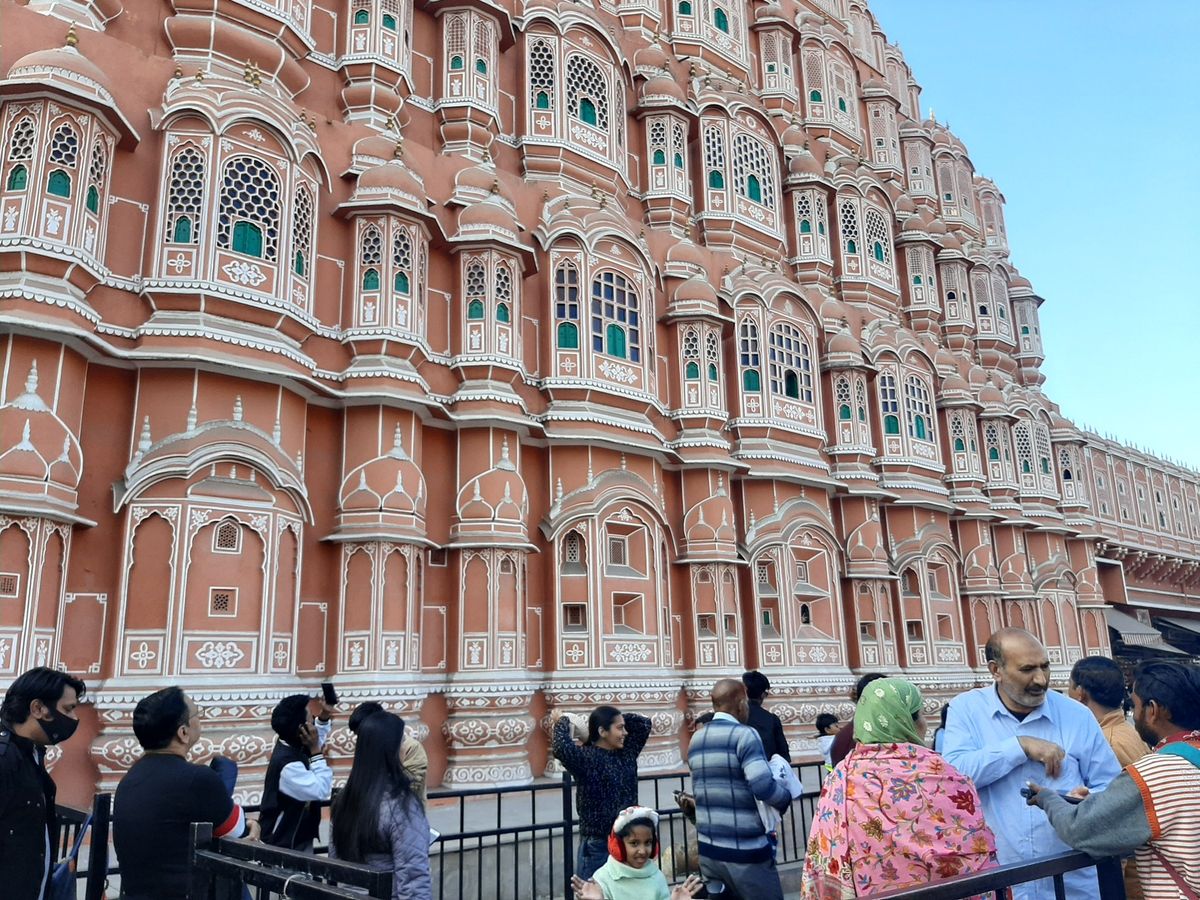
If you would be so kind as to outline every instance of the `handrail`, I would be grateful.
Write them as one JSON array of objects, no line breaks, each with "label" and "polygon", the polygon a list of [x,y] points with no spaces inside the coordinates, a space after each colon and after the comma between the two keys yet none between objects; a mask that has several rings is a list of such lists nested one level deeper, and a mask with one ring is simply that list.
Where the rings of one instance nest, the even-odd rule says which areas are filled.
[{"label": "handrail", "polygon": [[1067,873],[1095,866],[1098,870],[1099,900],[1126,900],[1120,859],[1116,857],[1095,859],[1079,851],[1069,851],[1020,863],[1008,864],[984,871],[940,880],[917,886],[870,894],[863,900],[955,900],[989,892],[997,892],[1016,885],[1052,877],[1058,882]]}]

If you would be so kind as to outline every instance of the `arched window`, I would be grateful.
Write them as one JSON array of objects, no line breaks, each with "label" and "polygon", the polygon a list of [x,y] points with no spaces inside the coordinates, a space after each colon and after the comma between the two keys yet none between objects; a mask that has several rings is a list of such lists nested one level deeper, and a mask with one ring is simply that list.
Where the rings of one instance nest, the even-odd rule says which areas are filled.
[{"label": "arched window", "polygon": [[360,246],[360,265],[363,271],[361,282],[363,291],[378,291],[381,283],[380,275],[383,259],[382,233],[373,223],[364,230]]},{"label": "arched window", "polygon": [[818,103],[822,101],[822,93],[818,90],[814,89],[809,92],[809,98],[810,102]]},{"label": "arched window", "polygon": [[771,209],[775,209],[774,182],[774,167],[772,155],[764,143],[746,134],[736,134],[733,143],[733,165],[734,185],[737,193],[747,199]]},{"label": "arched window", "polygon": [[700,349],[699,336],[695,328],[689,328],[683,333],[682,350],[682,356],[685,362],[685,379],[690,380],[700,380]]},{"label": "arched window", "polygon": [[932,406],[930,400],[930,393],[925,383],[919,376],[909,375],[905,382],[905,403],[909,426],[909,433],[912,438],[923,441],[931,440],[932,420]]},{"label": "arched window", "polygon": [[555,271],[555,315],[559,323],[557,331],[559,349],[577,349],[579,345],[578,323],[579,315],[578,269],[570,263],[561,263]]},{"label": "arched window", "polygon": [[93,145],[89,168],[89,185],[86,195],[85,203],[88,210],[95,214],[99,214],[100,192],[104,185],[106,170],[106,153],[103,145],[98,139]]},{"label": "arched window", "polygon": [[889,372],[879,375],[878,385],[881,413],[883,417],[884,431],[886,435],[900,435],[899,412],[899,404],[895,378]]},{"label": "arched window", "polygon": [[477,58],[475,62],[475,69],[477,73],[487,75],[488,68],[486,60],[482,58]]},{"label": "arched window", "polygon": [[464,66],[464,61],[462,55],[456,54],[451,57],[450,64],[451,70],[456,71],[463,70]]},{"label": "arched window", "polygon": [[93,213],[99,213],[99,194],[95,185],[91,185],[88,189],[85,203],[88,210]]},{"label": "arched window", "polygon": [[280,191],[278,177],[267,163],[255,157],[240,156],[229,160],[224,169],[219,204],[217,238],[218,246],[273,262],[277,259]]},{"label": "arched window", "polygon": [[812,376],[812,363],[809,345],[795,326],[787,322],[778,322],[772,326],[769,335],[769,361],[772,393],[792,398],[809,404],[813,403]]},{"label": "arched window", "polygon": [[368,25],[370,22],[370,12],[366,9],[357,9],[354,14],[353,21],[355,25]]},{"label": "arched window", "polygon": [[721,190],[725,187],[724,173],[726,164],[725,145],[724,136],[720,128],[714,124],[704,128],[704,152],[705,168],[708,174],[707,181],[709,188]]},{"label": "arched window", "polygon": [[640,342],[641,326],[638,297],[632,287],[624,276],[611,271],[603,273],[594,279],[592,285],[592,350],[620,358],[628,358],[631,362],[640,363]]},{"label": "arched window", "polygon": [[688,0],[681,0],[678,4],[678,14],[689,16],[693,14],[692,3]]},{"label": "arched window", "polygon": [[511,323],[513,295],[512,275],[506,264],[499,263],[495,269],[496,322]]},{"label": "arched window", "polygon": [[660,148],[654,150],[652,157],[652,164],[657,165],[664,165],[666,161],[665,151]]},{"label": "arched window", "polygon": [[6,190],[13,191],[17,191],[24,190],[28,184],[28,172],[26,168],[23,164],[18,164],[11,170],[6,183]]},{"label": "arched window", "polygon": [[800,220],[799,231],[802,234],[810,234],[812,231],[811,221],[807,218],[805,218]]},{"label": "arched window", "polygon": [[485,318],[485,307],[487,286],[485,270],[482,264],[476,262],[472,262],[467,265],[465,281],[465,294],[467,301],[467,319],[472,320],[480,320]]},{"label": "arched window", "polygon": [[385,13],[382,17],[382,23],[384,28],[393,32],[397,30],[397,19],[392,15]]},{"label": "arched window", "polygon": [[197,225],[203,210],[205,182],[205,165],[203,157],[195,147],[185,146],[174,155],[169,168],[166,225],[166,240],[175,243],[192,243],[199,240]]},{"label": "arched window", "polygon": [[[27,115],[20,119],[14,127],[10,138],[6,162],[11,163],[18,161],[29,161],[33,159],[37,138],[37,131],[34,119]],[[19,190],[24,189],[28,182],[28,172],[26,166],[18,166],[10,173],[7,190]],[[23,181],[21,187],[12,187],[13,177],[18,169],[23,173],[22,177]]]},{"label": "arched window", "polygon": [[870,243],[872,250],[872,255],[877,261],[890,265],[892,257],[890,233],[883,215],[877,209],[867,206],[864,216],[864,227],[866,238]]},{"label": "arched window", "polygon": [[78,137],[73,127],[65,123],[58,126],[51,137],[49,160],[51,164],[74,169],[78,161],[79,146]]},{"label": "arched window", "polygon": [[860,235],[857,204],[852,200],[846,199],[839,206],[841,235],[846,253],[853,255],[858,253],[858,243]]},{"label": "arched window", "polygon": [[588,125],[606,131],[609,123],[608,100],[608,81],[597,65],[580,54],[574,54],[567,59],[566,76],[568,113]]},{"label": "arched window", "polygon": [[730,30],[728,15],[723,9],[719,7],[714,7],[713,18],[714,26],[719,30],[727,34]]},{"label": "arched window", "polygon": [[71,193],[71,179],[68,173],[61,169],[56,169],[50,173],[47,182],[47,193],[57,196],[64,197],[69,197]]},{"label": "arched window", "polygon": [[555,49],[548,40],[539,39],[532,42],[530,48],[528,76],[529,77],[532,105],[538,109],[552,109],[554,104],[553,100],[555,91]]},{"label": "arched window", "polygon": [[300,187],[297,191],[294,205],[292,229],[293,270],[296,275],[305,277],[309,274],[313,221],[313,196],[307,187]]},{"label": "arched window", "polygon": [[707,372],[709,381],[714,383],[718,380],[719,374],[718,362],[720,354],[720,340],[718,336],[715,332],[710,331],[706,336],[705,343],[706,348],[705,352],[707,363]]},{"label": "arched window", "polygon": [[750,316],[742,319],[739,330],[739,363],[742,370],[742,379],[743,389],[750,392],[757,392],[761,390],[759,333],[756,322]]},{"label": "arched window", "polygon": [[393,289],[396,293],[404,295],[412,295],[412,242],[406,229],[400,227],[394,232],[392,245],[393,281]]}]

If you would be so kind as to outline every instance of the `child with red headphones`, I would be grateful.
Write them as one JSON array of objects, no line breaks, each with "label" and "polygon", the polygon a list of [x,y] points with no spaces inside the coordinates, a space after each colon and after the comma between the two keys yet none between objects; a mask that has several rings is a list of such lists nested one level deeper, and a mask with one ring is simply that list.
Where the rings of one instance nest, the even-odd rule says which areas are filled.
[{"label": "child with red headphones", "polygon": [[698,876],[693,875],[672,890],[655,860],[659,853],[658,834],[659,815],[652,809],[634,806],[625,809],[618,815],[608,839],[609,860],[593,874],[593,880],[585,881],[573,875],[572,886],[577,900],[689,900],[699,891],[703,883]]}]

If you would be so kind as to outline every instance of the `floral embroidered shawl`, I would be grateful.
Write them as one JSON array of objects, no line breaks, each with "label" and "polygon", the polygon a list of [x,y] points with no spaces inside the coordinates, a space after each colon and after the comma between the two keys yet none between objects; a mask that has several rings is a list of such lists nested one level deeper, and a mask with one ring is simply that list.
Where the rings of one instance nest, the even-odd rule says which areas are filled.
[{"label": "floral embroidered shawl", "polygon": [[825,779],[809,837],[800,900],[846,900],[862,895],[915,886],[996,866],[995,839],[984,820],[982,808],[975,786],[935,752],[915,743],[860,744]]}]

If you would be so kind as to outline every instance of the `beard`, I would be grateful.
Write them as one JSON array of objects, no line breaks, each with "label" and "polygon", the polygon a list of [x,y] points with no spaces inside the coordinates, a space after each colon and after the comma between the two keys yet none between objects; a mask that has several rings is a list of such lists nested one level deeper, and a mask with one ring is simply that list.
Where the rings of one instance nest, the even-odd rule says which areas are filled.
[{"label": "beard", "polygon": [[1012,686],[1001,685],[1001,689],[1013,703],[1025,708],[1035,708],[1040,706],[1045,702],[1046,690],[1022,689]]},{"label": "beard", "polygon": [[1135,718],[1134,722],[1134,726],[1140,738],[1145,742],[1148,747],[1153,748],[1160,740],[1159,736],[1148,728],[1143,722]]}]

